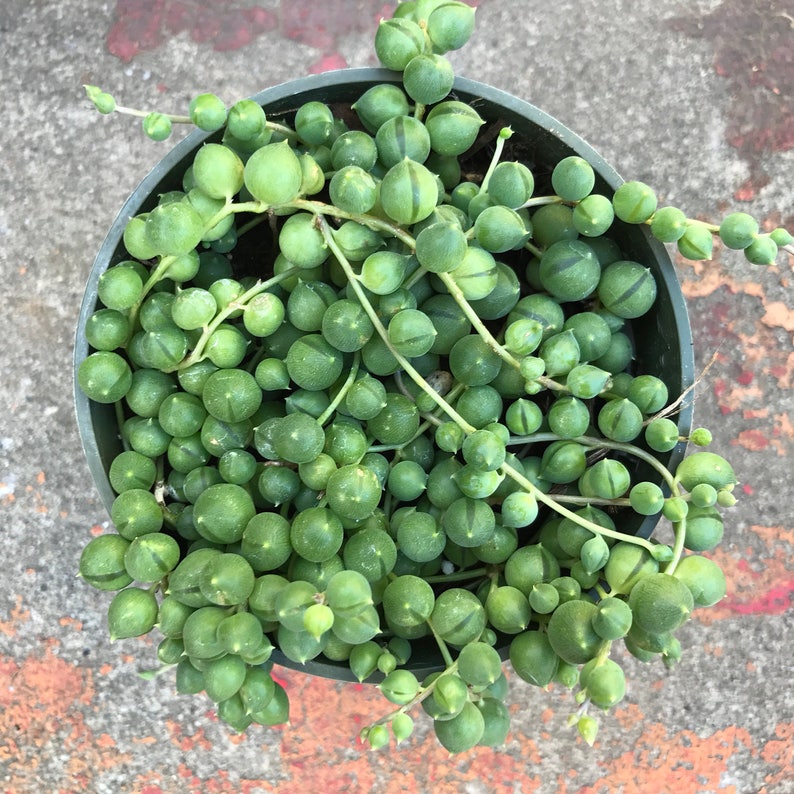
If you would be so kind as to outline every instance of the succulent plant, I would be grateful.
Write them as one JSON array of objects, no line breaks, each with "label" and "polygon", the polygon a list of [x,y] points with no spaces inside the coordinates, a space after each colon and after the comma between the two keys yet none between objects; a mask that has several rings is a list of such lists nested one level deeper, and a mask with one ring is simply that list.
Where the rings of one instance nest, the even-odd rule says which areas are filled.
[{"label": "succulent plant", "polygon": [[[659,374],[635,370],[631,324],[654,308],[658,285],[649,266],[621,250],[610,233],[615,222],[641,225],[688,258],[707,259],[715,236],[756,264],[770,264],[793,240],[784,228],[767,233],[746,213],[731,213],[717,226],[658,205],[649,186],[630,180],[608,196],[597,191],[594,167],[580,156],[564,157],[546,177],[506,155],[513,131],[506,127],[489,136],[477,108],[450,95],[455,75],[446,53],[463,46],[473,32],[475,9],[454,0],[402,2],[375,34],[376,56],[402,80],[370,86],[343,115],[314,99],[276,122],[252,99],[226,106],[214,93],[197,96],[184,117],[128,110],[96,86],[85,87],[98,111],[142,115],[145,134],[162,141],[176,123],[187,122],[218,136],[198,148],[177,189],[128,222],[124,236],[126,257],[104,270],[85,333],[92,350],[79,365],[78,384],[92,402],[116,405],[123,449],[108,468],[115,532],[93,538],[83,550],[79,573],[92,586],[113,592],[108,619],[112,639],[159,632],[158,660],[175,671],[178,692],[207,694],[233,728],[284,723],[290,712],[286,692],[270,675],[274,649],[296,665],[323,657],[376,684],[393,709],[361,734],[375,748],[410,737],[416,712],[423,711],[450,752],[503,743],[508,731],[506,658],[519,679],[543,688],[554,680],[576,691],[572,722],[590,744],[598,731],[593,712],[614,707],[625,695],[624,673],[609,652],[621,640],[638,660],[677,661],[682,651],[674,634],[695,609],[715,604],[726,593],[723,573],[703,554],[723,538],[722,511],[734,504],[736,476],[728,460],[706,449],[712,434],[699,427],[685,439],[673,418],[686,395],[671,394]],[[625,529],[627,515],[665,517],[667,541]],[[420,679],[411,664],[416,643],[436,645],[439,669]],[[460,159],[478,140],[486,144],[479,173],[461,170]],[[687,439],[698,449],[670,471],[660,458]],[[237,252],[256,250],[255,267]]]}]

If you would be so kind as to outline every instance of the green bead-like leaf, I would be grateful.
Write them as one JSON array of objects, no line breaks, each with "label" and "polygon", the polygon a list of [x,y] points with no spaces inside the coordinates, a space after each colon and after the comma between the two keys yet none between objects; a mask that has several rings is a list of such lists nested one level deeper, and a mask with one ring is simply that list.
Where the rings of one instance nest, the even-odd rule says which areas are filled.
[{"label": "green bead-like leaf", "polygon": [[244,183],[254,198],[268,205],[279,205],[290,201],[298,196],[303,180],[303,173],[300,160],[287,141],[269,144],[255,151],[246,163],[244,170]]}]

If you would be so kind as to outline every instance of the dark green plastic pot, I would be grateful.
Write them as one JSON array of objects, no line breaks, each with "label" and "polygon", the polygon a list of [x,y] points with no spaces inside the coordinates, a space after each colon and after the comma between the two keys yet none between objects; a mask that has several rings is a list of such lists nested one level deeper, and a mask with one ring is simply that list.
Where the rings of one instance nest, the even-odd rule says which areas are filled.
[{"label": "dark green plastic pot", "polygon": [[[683,393],[694,381],[694,362],[691,333],[684,298],[665,247],[651,236],[646,226],[627,225],[616,220],[610,233],[626,256],[650,267],[658,284],[658,297],[651,312],[631,324],[637,357],[636,371],[654,373],[665,381],[672,396]],[[453,89],[454,98],[472,104],[489,125],[510,126],[514,133],[510,143],[519,146],[524,161],[537,174],[550,174],[554,163],[574,153],[590,162],[596,173],[595,191],[610,196],[623,180],[585,141],[536,107],[505,92],[465,78],[456,78]],[[181,177],[201,144],[221,137],[196,130],[177,144],[140,183],[121,209],[98,252],[89,275],[77,325],[74,356],[75,372],[90,350],[84,333],[88,318],[98,308],[97,287],[100,275],[110,266],[127,257],[121,240],[128,219],[155,206],[160,193],[181,188]],[[267,89],[252,97],[263,106],[269,119],[289,119],[304,102],[315,100],[343,107],[348,106],[375,84],[400,81],[400,74],[386,70],[366,68],[335,71],[307,77]],[[115,497],[107,473],[112,461],[122,448],[114,406],[91,403],[75,384],[75,399],[78,427],[91,474],[108,512]],[[312,674],[342,680],[355,680],[346,664],[313,660],[302,666],[275,652],[273,659],[279,664]],[[444,666],[432,639],[427,644],[415,643],[410,667],[420,679]],[[649,538],[659,518],[636,516],[635,522],[621,524],[620,530]],[[682,437],[688,434],[692,423],[692,407],[687,401],[677,417]],[[682,443],[661,458],[673,470],[683,458],[686,444]],[[637,476],[651,478],[651,471],[636,469]],[[501,651],[506,656],[508,640]]]}]

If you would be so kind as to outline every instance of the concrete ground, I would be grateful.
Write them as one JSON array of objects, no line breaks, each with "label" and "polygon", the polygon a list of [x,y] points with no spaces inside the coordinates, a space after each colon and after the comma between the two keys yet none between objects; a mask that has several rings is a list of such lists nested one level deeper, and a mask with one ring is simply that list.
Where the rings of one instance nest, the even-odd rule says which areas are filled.
[{"label": "concrete ground", "polygon": [[[236,735],[213,717],[206,699],[174,695],[172,677],[143,681],[137,671],[155,662],[150,640],[108,641],[106,611],[109,598],[75,578],[80,551],[109,522],[84,462],[73,411],[71,361],[76,316],[93,257],[123,200],[172,144],[149,142],[128,118],[101,118],[87,105],[81,84],[99,84],[128,105],[184,112],[191,96],[209,89],[230,101],[311,71],[373,64],[371,42],[377,19],[390,4],[375,0],[260,0],[259,4],[212,0],[4,0],[0,9],[0,80],[5,98],[0,137],[0,258],[5,308],[0,313],[0,527],[3,563],[0,578],[0,789],[6,794],[212,792],[361,792],[627,794],[632,792],[786,794],[794,791],[794,705],[791,652],[794,623],[794,522],[790,473],[794,451],[794,311],[789,300],[793,261],[781,256],[773,269],[753,267],[737,253],[718,249],[713,263],[676,263],[689,304],[699,368],[717,356],[700,387],[695,421],[714,430],[716,450],[730,456],[741,479],[740,503],[731,511],[723,544],[712,554],[728,575],[728,598],[694,617],[680,633],[685,657],[674,670],[627,661],[628,696],[602,723],[593,749],[565,726],[573,701],[558,686],[545,693],[516,683],[509,698],[514,724],[505,746],[448,757],[421,719],[415,735],[398,751],[370,753],[354,741],[359,728],[384,712],[376,691],[279,670],[293,703],[290,726]],[[703,219],[718,219],[730,209],[745,209],[769,227],[794,223],[794,3],[790,0],[615,0],[481,0],[474,40],[453,58],[457,72],[523,96],[578,132],[625,176],[653,184],[662,201]]]}]

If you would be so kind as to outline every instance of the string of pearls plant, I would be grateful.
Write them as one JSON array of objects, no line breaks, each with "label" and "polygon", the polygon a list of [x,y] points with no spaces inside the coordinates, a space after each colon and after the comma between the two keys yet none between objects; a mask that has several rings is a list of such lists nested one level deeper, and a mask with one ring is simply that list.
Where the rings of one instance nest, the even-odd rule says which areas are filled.
[{"label": "string of pearls plant", "polygon": [[[621,642],[641,662],[660,658],[670,666],[682,655],[675,633],[695,609],[713,605],[725,595],[724,574],[706,554],[723,536],[722,510],[734,504],[736,476],[727,459],[706,449],[712,434],[700,427],[684,439],[673,417],[689,395],[671,395],[657,372],[635,372],[631,324],[654,308],[658,286],[650,268],[624,254],[611,235],[614,221],[641,225],[692,260],[708,259],[715,237],[757,264],[770,264],[793,240],[784,228],[762,233],[753,217],[736,211],[714,226],[658,204],[650,187],[630,180],[608,196],[594,191],[596,172],[578,155],[562,158],[545,178],[509,155],[514,131],[505,127],[485,139],[487,119],[452,95],[454,72],[445,53],[463,46],[473,32],[475,9],[455,0],[403,2],[377,28],[374,44],[379,61],[402,79],[371,86],[342,114],[321,101],[308,101],[287,117],[270,120],[252,99],[228,107],[213,93],[194,98],[185,117],[127,109],[94,85],[85,90],[100,112],[141,115],[146,135],[163,141],[180,122],[217,134],[197,149],[180,185],[126,225],[123,257],[100,275],[97,306],[84,330],[92,350],[79,365],[78,384],[93,402],[115,405],[123,448],[109,467],[114,531],[89,540],[79,563],[85,581],[113,594],[107,619],[113,640],[159,631],[158,671],[174,670],[179,693],[206,693],[233,729],[287,722],[288,694],[271,675],[274,649],[295,664],[322,658],[346,667],[361,681],[375,680],[390,709],[360,735],[373,749],[409,739],[417,713],[424,712],[450,753],[505,743],[509,728],[505,658],[517,678],[542,688],[556,682],[574,691],[571,721],[589,744],[596,740],[597,716],[625,697],[624,670],[609,654]],[[437,647],[438,671],[420,679],[412,669],[412,653],[430,643]],[[663,516],[659,537],[637,534],[629,517]],[[672,471],[661,460],[685,439],[696,449]],[[484,141],[479,169],[460,165]]]}]

